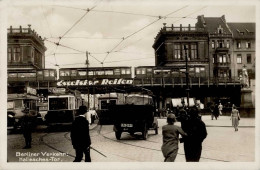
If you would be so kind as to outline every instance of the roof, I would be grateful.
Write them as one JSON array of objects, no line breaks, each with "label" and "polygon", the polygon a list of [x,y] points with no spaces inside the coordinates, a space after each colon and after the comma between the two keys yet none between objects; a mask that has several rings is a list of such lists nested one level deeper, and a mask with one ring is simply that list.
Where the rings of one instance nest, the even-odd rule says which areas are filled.
[{"label": "roof", "polygon": [[222,29],[223,27],[223,33],[230,34],[232,33],[230,31],[226,24],[225,20],[221,17],[205,17],[204,20],[206,25],[205,26],[206,30],[210,33],[217,33],[219,27],[221,26]]},{"label": "roof", "polygon": [[255,39],[255,34],[256,24],[254,23],[227,23],[229,27],[233,33],[233,35],[235,39],[238,38],[250,38]]}]

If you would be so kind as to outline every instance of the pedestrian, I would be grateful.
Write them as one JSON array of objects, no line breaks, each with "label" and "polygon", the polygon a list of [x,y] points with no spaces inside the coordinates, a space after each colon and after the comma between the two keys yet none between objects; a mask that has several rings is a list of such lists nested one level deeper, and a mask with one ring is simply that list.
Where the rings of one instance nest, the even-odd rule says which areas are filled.
[{"label": "pedestrian", "polygon": [[91,162],[90,152],[90,148],[91,142],[89,131],[89,123],[85,116],[85,114],[87,111],[87,107],[85,106],[80,106],[78,111],[78,115],[75,119],[72,124],[71,134],[70,134],[72,142],[73,148],[75,149],[76,155],[75,160],[72,162],[81,162],[81,161],[83,157],[83,152],[85,155],[85,162]]},{"label": "pedestrian", "polygon": [[24,112],[24,116],[21,119],[21,126],[24,138],[25,138],[25,147],[24,145],[23,149],[27,149],[31,148],[32,137],[32,133],[34,126],[35,120],[35,116],[31,113],[33,112],[28,112],[30,111],[26,109],[22,112]]},{"label": "pedestrian", "polygon": [[219,111],[219,115],[222,115],[223,106],[220,102],[218,107]]},{"label": "pedestrian", "polygon": [[[219,109],[217,104],[216,103],[213,111],[213,115],[215,117],[216,121],[219,116]],[[212,118],[213,121],[213,116]]]},{"label": "pedestrian", "polygon": [[201,156],[202,148],[202,143],[207,136],[207,132],[205,124],[201,119],[199,116],[198,110],[196,108],[192,108],[189,113],[190,117],[188,120],[181,122],[182,124],[182,128],[187,134],[187,136],[183,138],[184,143],[184,147],[186,162],[199,162]]},{"label": "pedestrian", "polygon": [[174,162],[178,152],[178,146],[179,138],[179,134],[186,136],[187,134],[183,131],[181,127],[174,125],[174,122],[176,122],[176,118],[174,114],[168,114],[167,118],[167,122],[168,124],[163,126],[162,129],[163,140],[163,144],[161,148],[164,158],[164,162]]},{"label": "pedestrian", "polygon": [[238,111],[236,106],[234,105],[233,105],[231,113],[231,117],[230,120],[232,120],[232,125],[235,129],[235,131],[238,131],[238,127],[240,118],[239,111]]}]

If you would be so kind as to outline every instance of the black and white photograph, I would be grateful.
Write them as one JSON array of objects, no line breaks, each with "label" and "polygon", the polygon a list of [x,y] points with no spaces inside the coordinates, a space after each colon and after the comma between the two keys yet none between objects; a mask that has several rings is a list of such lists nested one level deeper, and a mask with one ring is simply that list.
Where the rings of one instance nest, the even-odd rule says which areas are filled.
[{"label": "black and white photograph", "polygon": [[257,106],[259,78],[257,72],[259,37],[259,0],[204,1],[194,0],[187,1],[173,0],[42,0],[0,0],[0,76],[1,80],[0,91],[1,100],[0,139],[0,170],[15,169],[112,169],[143,169],[155,170],[166,169],[237,169],[260,170],[260,147],[259,118]]}]

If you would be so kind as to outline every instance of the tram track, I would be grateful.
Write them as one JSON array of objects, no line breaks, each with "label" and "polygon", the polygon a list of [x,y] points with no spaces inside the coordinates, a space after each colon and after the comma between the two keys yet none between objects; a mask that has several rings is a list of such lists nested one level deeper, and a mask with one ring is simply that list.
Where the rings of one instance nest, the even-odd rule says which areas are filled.
[{"label": "tram track", "polygon": [[[95,137],[100,136],[108,140],[125,145],[131,146],[133,147],[140,148],[153,151],[160,152],[162,151],[159,149],[152,148],[138,145],[129,143],[123,141],[108,137],[105,135],[113,133],[113,131],[111,131],[104,133],[100,132],[102,131],[102,125],[99,125],[99,129],[97,130],[97,134],[93,135],[91,135],[91,137]],[[73,158],[75,158],[75,155],[67,153],[45,142],[44,139],[48,136],[53,135],[55,134],[46,133],[39,138],[39,141],[45,145],[46,146],[52,149],[61,153],[64,153]],[[201,159],[212,160],[212,161],[225,162],[231,162],[229,161],[228,161],[220,159],[216,159],[202,156]],[[91,149],[104,157],[108,157],[105,154],[92,147],[91,148]],[[70,132],[65,132],[63,135],[66,140],[71,141],[70,137],[68,136]],[[111,153],[110,154],[122,157],[123,158],[128,159],[134,161],[138,161],[133,159],[123,157],[123,156]],[[147,140],[144,141],[147,142],[161,144],[160,142],[153,141]],[[186,155],[182,153],[178,153],[178,155],[180,155],[184,156]]]},{"label": "tram track", "polygon": [[[101,126],[98,132],[101,136],[109,140],[119,143],[126,145],[127,145],[139,148],[145,149],[149,150],[162,152],[161,151],[160,149],[156,149],[142,146],[139,146],[137,145],[124,142],[121,140],[113,139],[106,136],[104,135],[111,133],[113,133],[113,131],[112,131],[108,133],[103,134],[101,133],[102,125],[99,126]],[[223,160],[221,159],[217,159],[205,157],[201,156],[201,159],[212,160],[212,161],[225,162],[231,162],[229,161]],[[161,144],[160,142],[150,141],[146,139],[145,141],[148,142],[156,143]],[[179,153],[176,154],[185,156],[185,154]]]}]

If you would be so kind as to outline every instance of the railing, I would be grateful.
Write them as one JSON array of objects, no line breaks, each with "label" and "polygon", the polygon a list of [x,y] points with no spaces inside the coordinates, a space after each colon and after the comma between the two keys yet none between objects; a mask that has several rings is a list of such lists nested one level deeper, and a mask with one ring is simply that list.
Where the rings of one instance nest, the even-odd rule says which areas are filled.
[{"label": "railing", "polygon": [[40,36],[33,30],[29,27],[30,28],[22,28],[20,25],[20,28],[12,28],[12,26],[9,26],[11,27],[7,29],[7,33],[10,34],[30,34],[35,36],[41,40],[44,40],[40,37],[42,36]]},{"label": "railing", "polygon": [[190,25],[187,27],[183,27],[181,24],[180,27],[175,27],[172,25],[173,26],[169,27],[164,26],[163,29],[165,31],[181,32],[205,32],[205,29],[204,28],[192,27]]}]

